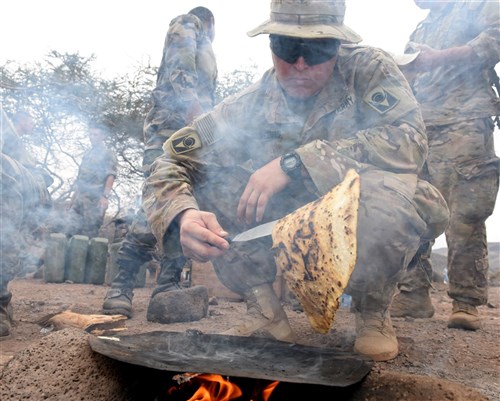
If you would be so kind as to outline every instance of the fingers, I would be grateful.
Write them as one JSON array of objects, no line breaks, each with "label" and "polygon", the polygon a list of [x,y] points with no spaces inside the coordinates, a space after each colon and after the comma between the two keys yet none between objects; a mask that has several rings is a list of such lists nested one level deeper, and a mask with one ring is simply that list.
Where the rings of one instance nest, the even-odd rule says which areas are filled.
[{"label": "fingers", "polygon": [[259,192],[261,191],[250,189],[252,188],[248,184],[239,202],[237,209],[237,217],[239,222],[249,224],[262,221],[269,199],[268,195],[264,192]]},{"label": "fingers", "polygon": [[219,224],[214,214],[205,212],[197,211],[189,214],[188,218],[183,218],[180,227],[180,240],[184,255],[187,257],[200,262],[205,262],[213,259],[222,256],[227,249],[229,249],[229,244],[225,238],[229,235]]}]

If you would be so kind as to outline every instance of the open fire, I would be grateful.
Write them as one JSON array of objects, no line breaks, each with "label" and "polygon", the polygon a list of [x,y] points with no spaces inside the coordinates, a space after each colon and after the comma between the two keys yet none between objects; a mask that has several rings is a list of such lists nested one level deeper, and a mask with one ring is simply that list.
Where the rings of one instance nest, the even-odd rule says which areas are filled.
[{"label": "open fire", "polygon": [[183,375],[178,375],[174,378],[180,385],[179,387],[173,386],[168,391],[169,396],[174,396],[181,390],[185,390],[186,387],[193,387],[194,393],[187,401],[225,401],[247,399],[250,401],[268,401],[273,391],[279,383],[277,380],[263,385],[255,385],[251,391],[252,394],[244,396],[242,389],[237,385],[217,374],[193,374],[187,373]]},{"label": "open fire", "polygon": [[250,401],[268,401],[273,391],[280,382],[276,381],[263,384],[259,382],[255,382],[250,395],[244,395],[242,389],[236,384],[218,374],[198,374],[186,373],[182,375],[177,375],[173,378],[181,385],[171,387],[168,391],[168,395],[177,398],[179,390],[185,392],[188,386],[194,393],[190,398],[185,401],[224,401],[248,399]]}]

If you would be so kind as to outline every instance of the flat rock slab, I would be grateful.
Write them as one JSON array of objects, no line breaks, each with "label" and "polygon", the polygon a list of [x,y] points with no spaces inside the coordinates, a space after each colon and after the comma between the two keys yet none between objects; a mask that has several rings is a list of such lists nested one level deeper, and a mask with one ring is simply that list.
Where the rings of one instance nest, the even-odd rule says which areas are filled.
[{"label": "flat rock slab", "polygon": [[265,338],[229,336],[196,332],[179,333],[173,332],[157,331],[134,335],[122,335],[110,337],[90,337],[89,342],[92,349],[96,352],[114,359],[133,364],[157,369],[177,372],[210,373],[231,376],[341,387],[349,386],[362,380],[371,371],[372,363],[356,355],[329,348],[314,347],[297,344],[293,344]]}]

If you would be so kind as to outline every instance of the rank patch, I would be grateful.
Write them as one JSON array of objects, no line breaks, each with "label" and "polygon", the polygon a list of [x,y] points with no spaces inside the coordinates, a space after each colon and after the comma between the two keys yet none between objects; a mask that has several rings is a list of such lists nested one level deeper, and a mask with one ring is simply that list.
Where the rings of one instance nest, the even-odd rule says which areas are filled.
[{"label": "rank patch", "polygon": [[379,86],[366,96],[364,99],[371,107],[381,114],[383,114],[392,109],[399,103],[399,99],[386,89]]},{"label": "rank patch", "polygon": [[171,145],[172,149],[175,154],[180,154],[187,153],[194,150],[202,147],[201,141],[197,132],[191,129],[181,130],[172,135],[171,140]]}]

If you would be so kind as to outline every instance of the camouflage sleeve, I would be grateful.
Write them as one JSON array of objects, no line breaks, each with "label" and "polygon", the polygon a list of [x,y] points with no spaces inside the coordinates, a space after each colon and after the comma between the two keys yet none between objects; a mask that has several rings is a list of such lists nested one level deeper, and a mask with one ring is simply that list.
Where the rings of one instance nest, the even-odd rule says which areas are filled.
[{"label": "camouflage sleeve", "polygon": [[167,153],[165,153],[156,159],[152,166],[152,172],[146,181],[143,190],[143,201],[142,206],[145,212],[153,234],[157,240],[159,247],[163,247],[163,238],[172,223],[178,215],[183,211],[191,208],[198,209],[198,205],[193,195],[191,183],[191,176],[195,173],[197,162],[188,156],[178,155],[174,161]]},{"label": "camouflage sleeve", "polygon": [[190,102],[197,98],[196,86],[198,78],[197,73],[196,64],[197,44],[201,35],[203,34],[203,28],[199,19],[193,15],[183,15],[176,18],[171,22],[166,38],[164,46],[163,55],[157,78],[157,90],[161,90],[162,87],[172,87],[177,97],[186,102]]},{"label": "camouflage sleeve", "polygon": [[1,124],[0,131],[1,152],[20,162],[24,166],[28,168],[35,168],[36,162],[33,156],[27,151],[25,146],[21,139],[18,135],[15,127],[13,123],[4,111],[3,108],[0,108],[1,113],[0,124]]},{"label": "camouflage sleeve", "polygon": [[360,123],[361,129],[350,138],[330,141],[318,141],[304,146],[297,151],[315,184],[325,181],[330,185],[343,177],[348,168],[371,168],[405,174],[418,174],[426,159],[428,148],[424,123],[416,101],[406,81],[396,65],[389,56],[382,52],[366,52],[350,62],[354,67],[348,73],[350,82],[354,82],[357,114],[356,118]]},{"label": "camouflage sleeve", "polygon": [[482,32],[472,40],[467,43],[474,51],[482,65],[486,67],[494,67],[500,60],[500,14],[498,11],[498,3],[494,2],[485,2],[483,7],[478,11],[478,15],[473,18],[478,31]]}]

